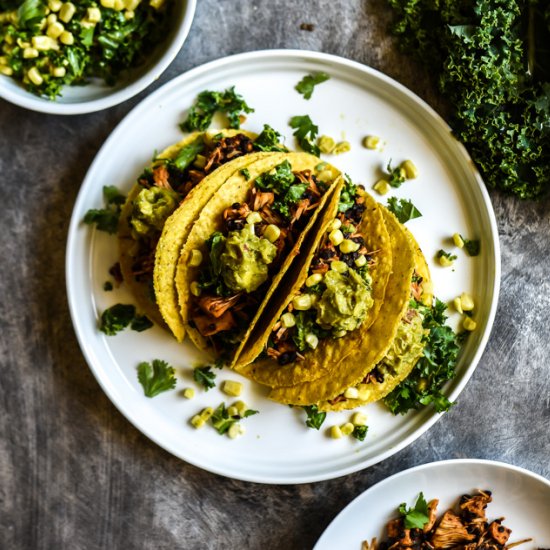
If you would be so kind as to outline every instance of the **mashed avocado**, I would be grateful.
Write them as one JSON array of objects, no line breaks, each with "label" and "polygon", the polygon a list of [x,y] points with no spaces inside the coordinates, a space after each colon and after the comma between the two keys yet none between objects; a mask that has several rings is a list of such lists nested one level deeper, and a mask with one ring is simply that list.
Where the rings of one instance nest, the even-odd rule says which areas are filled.
[{"label": "mashed avocado", "polygon": [[317,312],[316,322],[324,328],[331,328],[335,331],[353,331],[361,325],[373,303],[369,286],[365,280],[354,270],[350,269],[345,275],[332,270],[327,272],[324,278],[326,288],[316,306]]},{"label": "mashed avocado", "polygon": [[226,285],[232,290],[236,292],[244,291],[248,293],[252,292],[268,279],[268,265],[276,258],[277,247],[266,239],[257,236],[246,226],[243,230],[230,232],[224,244],[224,250],[220,256],[221,274]]},{"label": "mashed avocado", "polygon": [[177,200],[173,192],[157,187],[152,187],[149,189],[143,189],[134,200],[130,223],[134,231],[137,236],[149,236],[156,231],[161,231],[167,218],[174,212],[177,206]]}]

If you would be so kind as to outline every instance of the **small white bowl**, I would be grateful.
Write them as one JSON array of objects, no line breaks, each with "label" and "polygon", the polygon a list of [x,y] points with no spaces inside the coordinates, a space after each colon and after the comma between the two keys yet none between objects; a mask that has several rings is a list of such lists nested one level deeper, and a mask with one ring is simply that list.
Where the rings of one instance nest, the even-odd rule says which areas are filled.
[{"label": "small white bowl", "polygon": [[170,34],[154,52],[145,64],[131,71],[126,78],[121,78],[115,86],[109,86],[99,80],[93,81],[84,86],[66,86],[63,90],[62,95],[54,101],[37,96],[24,89],[20,82],[10,77],[0,75],[0,97],[12,103],[31,110],[52,114],[67,115],[82,114],[103,110],[123,102],[137,94],[159,78],[181,49],[190,29],[196,8],[196,0],[175,0]]}]

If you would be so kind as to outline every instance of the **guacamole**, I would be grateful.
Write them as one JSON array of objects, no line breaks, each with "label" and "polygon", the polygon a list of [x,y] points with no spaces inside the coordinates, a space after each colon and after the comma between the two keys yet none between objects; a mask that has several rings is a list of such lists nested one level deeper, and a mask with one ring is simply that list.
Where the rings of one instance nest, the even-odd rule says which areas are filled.
[{"label": "guacamole", "polygon": [[236,292],[252,292],[268,279],[268,265],[276,258],[277,247],[266,239],[256,236],[248,226],[242,230],[229,232],[224,244],[224,249],[220,256],[221,270],[221,275],[227,287]]},{"label": "guacamole", "polygon": [[130,222],[134,232],[139,237],[145,237],[150,236],[156,231],[161,231],[167,218],[173,213],[178,205],[176,197],[173,192],[163,188],[155,187],[142,189],[134,201]]},{"label": "guacamole", "polygon": [[352,331],[358,328],[364,320],[368,311],[373,306],[373,301],[368,283],[354,270],[350,269],[345,275],[332,270],[327,272],[323,280],[326,288],[316,305],[317,315],[316,321],[322,328],[331,328],[335,331]]}]

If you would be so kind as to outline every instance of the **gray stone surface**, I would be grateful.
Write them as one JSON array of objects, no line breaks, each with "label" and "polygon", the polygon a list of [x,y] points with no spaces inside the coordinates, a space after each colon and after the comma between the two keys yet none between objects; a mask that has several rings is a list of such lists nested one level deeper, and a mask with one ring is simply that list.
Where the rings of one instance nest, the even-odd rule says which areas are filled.
[{"label": "gray stone surface", "polygon": [[[426,72],[397,52],[385,29],[390,18],[383,0],[279,1],[200,0],[190,37],[174,63],[155,85],[131,101],[102,113],[64,118],[29,112],[0,100],[0,186],[3,206],[0,221],[2,240],[0,322],[0,548],[25,549],[288,548],[309,548],[345,503],[376,482],[400,470],[429,461],[458,457],[475,457],[502,460],[550,477],[550,344],[547,331],[550,324],[550,200],[530,204],[491,192],[499,225],[503,266],[501,300],[491,340],[476,372],[453,409],[415,443],[377,466],[341,479],[297,486],[265,486],[226,479],[190,466],[157,447],[127,422],[104,395],[83,359],[72,328],[65,295],[64,258],[69,219],[81,181],[100,145],[132,106],[158,86],[191,67],[228,54],[266,48],[295,48],[325,51],[360,61],[393,76],[443,113],[443,104]],[[315,24],[314,32],[299,31],[302,21]]]}]

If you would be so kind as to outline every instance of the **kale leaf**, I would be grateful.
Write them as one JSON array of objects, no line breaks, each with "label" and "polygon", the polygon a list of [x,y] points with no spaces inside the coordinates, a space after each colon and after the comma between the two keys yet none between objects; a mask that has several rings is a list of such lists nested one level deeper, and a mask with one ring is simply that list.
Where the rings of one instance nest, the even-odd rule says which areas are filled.
[{"label": "kale leaf", "polygon": [[360,441],[364,441],[366,437],[368,430],[368,426],[364,425],[360,425],[362,426],[355,426],[351,435],[356,439]]},{"label": "kale leaf", "polygon": [[294,116],[290,119],[289,126],[296,130],[292,133],[297,139],[300,146],[303,150],[316,156],[320,156],[320,148],[315,144],[318,133],[318,126],[313,123],[309,115],[305,115],[301,116]]},{"label": "kale leaf", "polygon": [[423,216],[420,212],[414,205],[412,202],[406,199],[398,199],[395,197],[390,197],[387,204],[387,208],[396,216],[400,223],[405,223],[410,220]]},{"label": "kale leaf", "polygon": [[406,503],[402,503],[399,507],[399,512],[404,518],[404,524],[406,529],[414,529],[412,528],[422,529],[429,520],[429,512],[427,503],[422,492],[418,495],[414,508],[407,509]]},{"label": "kale leaf", "polygon": [[151,362],[153,363],[142,362],[137,366],[138,374],[138,379],[143,387],[145,396],[152,398],[165,391],[175,388],[176,384],[175,371],[168,363],[162,360],[156,359]]},{"label": "kale leaf", "polygon": [[101,209],[92,209],[88,210],[84,217],[83,222],[89,225],[95,224],[97,229],[103,231],[113,234],[117,232],[120,213],[122,206],[126,201],[126,197],[119,193],[118,189],[114,186],[103,186],[103,193],[105,208]]},{"label": "kale leaf", "polygon": [[461,237],[464,243],[464,247],[467,251],[469,255],[469,256],[474,257],[479,255],[481,246],[480,240],[470,240],[466,238],[461,235]]},{"label": "kale leaf", "polygon": [[388,178],[388,182],[390,186],[395,188],[399,188],[403,182],[405,182],[406,178],[403,169],[399,166],[392,168],[391,164],[391,160],[387,164]]},{"label": "kale leaf", "polygon": [[310,405],[308,406],[304,406],[303,408],[307,415],[306,424],[307,427],[319,430],[321,426],[325,420],[326,416],[326,412],[319,412],[317,405]]},{"label": "kale leaf", "polygon": [[136,315],[136,309],[134,305],[128,304],[122,304],[118,303],[102,312],[99,330],[109,336],[115,335],[129,326],[133,330],[140,332],[152,327],[153,323],[145,316]]},{"label": "kale leaf", "polygon": [[331,77],[328,74],[323,72],[318,73],[304,76],[300,82],[294,87],[299,93],[303,95],[304,99],[309,100],[311,97],[313,92],[316,85],[326,81]]},{"label": "kale leaf", "polygon": [[288,150],[280,144],[282,137],[278,132],[268,125],[265,124],[262,131],[254,141],[253,146],[255,150],[267,152],[285,152]]},{"label": "kale leaf", "polygon": [[338,206],[338,212],[345,212],[355,204],[355,198],[357,194],[357,187],[352,181],[350,177],[346,173],[344,180],[344,185],[340,194]]}]

